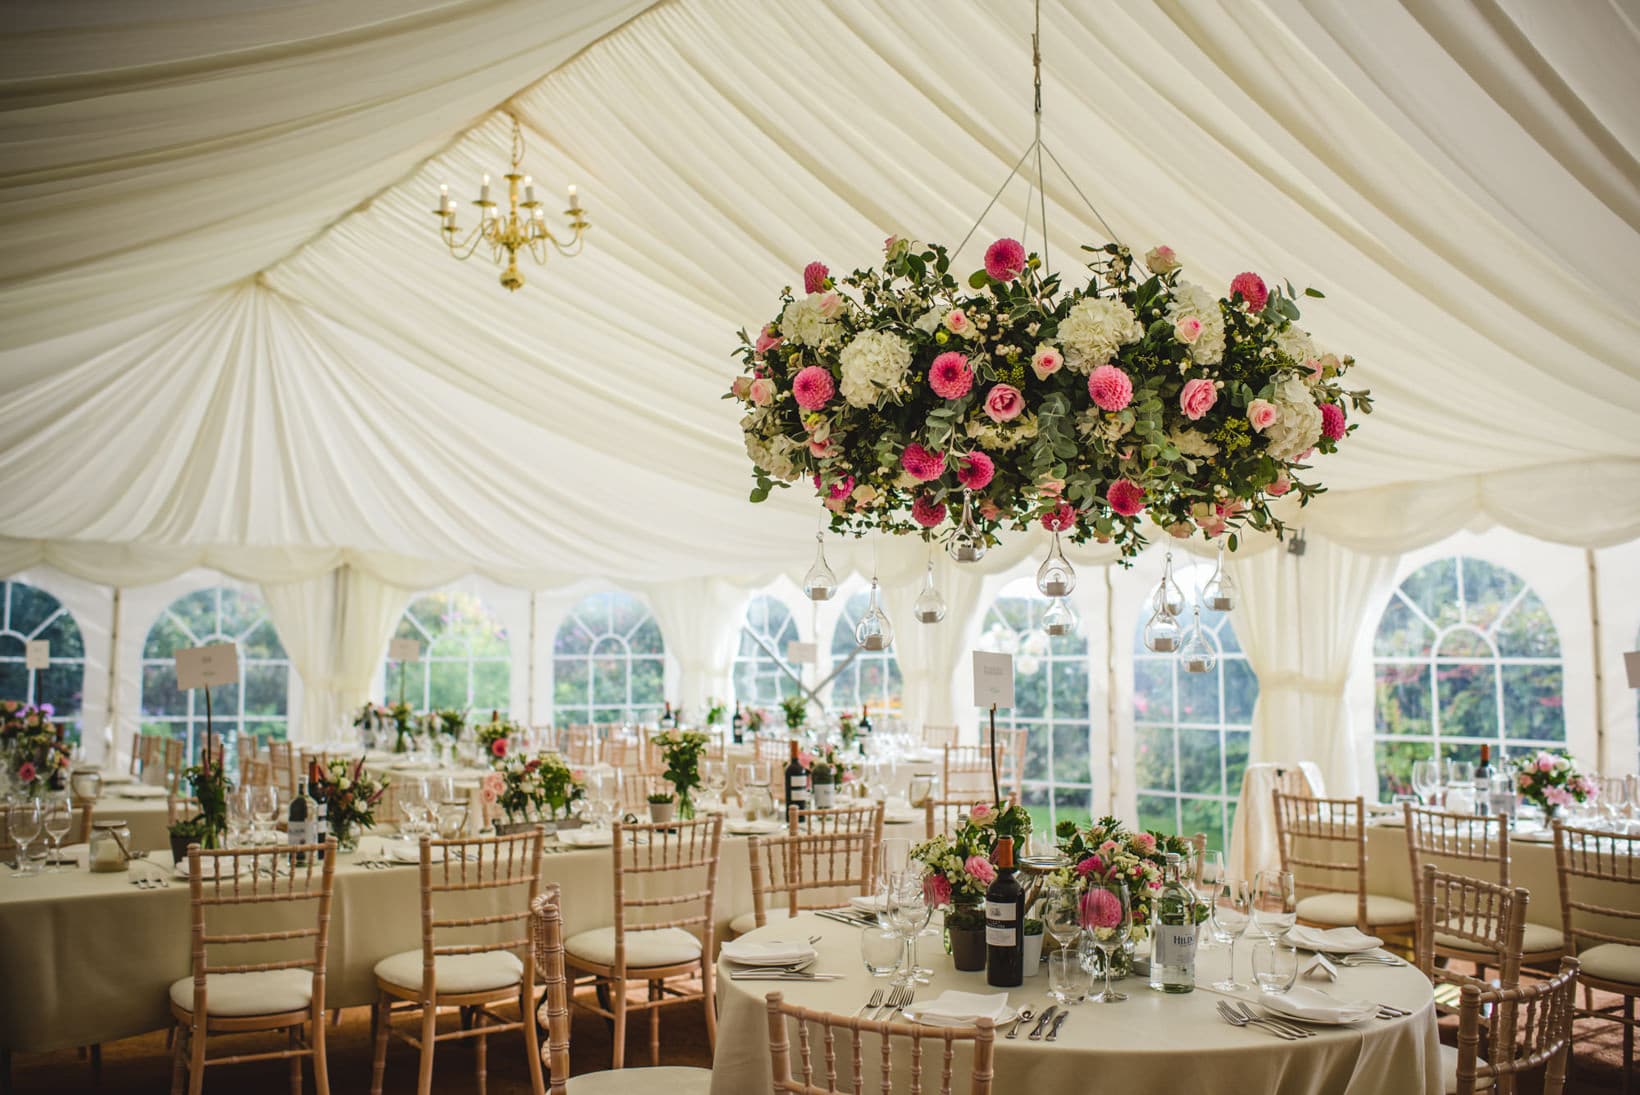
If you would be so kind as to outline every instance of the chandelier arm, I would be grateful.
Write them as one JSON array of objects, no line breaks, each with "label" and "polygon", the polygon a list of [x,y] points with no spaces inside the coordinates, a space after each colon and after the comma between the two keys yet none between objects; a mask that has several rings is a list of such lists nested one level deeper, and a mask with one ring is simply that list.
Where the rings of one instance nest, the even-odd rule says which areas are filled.
[{"label": "chandelier arm", "polygon": [[482,221],[468,233],[466,238],[458,243],[455,239],[453,234],[446,234],[446,241],[451,255],[461,261],[465,261],[472,257],[480,243],[484,241]]}]

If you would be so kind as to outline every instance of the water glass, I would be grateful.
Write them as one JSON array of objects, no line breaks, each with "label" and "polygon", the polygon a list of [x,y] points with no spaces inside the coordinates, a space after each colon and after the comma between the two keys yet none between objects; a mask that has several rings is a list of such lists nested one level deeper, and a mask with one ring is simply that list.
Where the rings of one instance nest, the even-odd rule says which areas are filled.
[{"label": "water glass", "polygon": [[880,926],[864,928],[861,933],[860,947],[862,959],[867,969],[873,977],[887,977],[897,973],[904,948],[904,940],[896,930]]},{"label": "water glass", "polygon": [[1045,891],[1041,913],[1046,933],[1057,945],[1055,949],[1062,952],[1068,950],[1081,934],[1080,916],[1077,889],[1072,886],[1050,885]]},{"label": "water glass", "polygon": [[271,786],[262,786],[251,789],[250,806],[258,835],[257,843],[269,843],[274,841],[272,835],[279,808],[279,798],[277,789]]},{"label": "water glass", "polygon": [[1204,926],[1206,931],[1199,933],[1198,949],[1210,949],[1222,946],[1229,941],[1229,935],[1217,924],[1215,903],[1226,876],[1222,850],[1207,850],[1198,858],[1193,876],[1189,887],[1196,900],[1208,909],[1208,918]]},{"label": "water glass", "polygon": [[1418,796],[1421,804],[1426,805],[1431,804],[1433,796],[1440,783],[1440,764],[1438,760],[1421,760],[1414,762],[1411,772],[1411,783],[1414,791]]},{"label": "water glass", "polygon": [[915,953],[915,939],[928,926],[933,910],[919,871],[908,871],[889,877],[885,886],[889,926],[904,940],[905,958],[903,970],[895,983],[905,987],[915,984],[919,976]]},{"label": "water glass", "polygon": [[67,795],[58,794],[45,801],[44,810],[43,826],[51,842],[51,851],[47,858],[46,871],[50,873],[58,873],[64,869],[58,861],[61,857],[61,845],[63,837],[67,835],[72,825],[72,807]]},{"label": "water glass", "polygon": [[1294,878],[1291,872],[1275,870],[1257,872],[1254,879],[1252,916],[1254,927],[1268,938],[1279,938],[1296,923],[1296,902]]},{"label": "water glass", "polygon": [[29,799],[12,805],[8,812],[8,823],[11,836],[16,846],[14,876],[25,876],[38,873],[39,868],[34,865],[29,853],[29,847],[42,831],[46,807],[38,800]]},{"label": "water glass", "polygon": [[1068,947],[1048,955],[1049,993],[1062,1007],[1080,1003],[1086,998],[1091,987],[1091,973],[1083,964],[1077,949]]},{"label": "water glass", "polygon": [[1251,921],[1252,887],[1244,880],[1226,880],[1216,900],[1215,918],[1219,926],[1229,937],[1228,943],[1230,963],[1227,977],[1214,983],[1213,987],[1225,992],[1246,991],[1250,986],[1235,979],[1235,944],[1245,933]]},{"label": "water glass", "polygon": [[1290,990],[1296,980],[1298,968],[1298,956],[1296,946],[1276,939],[1263,939],[1254,944],[1251,961],[1254,980],[1261,991],[1270,994],[1280,994]]}]

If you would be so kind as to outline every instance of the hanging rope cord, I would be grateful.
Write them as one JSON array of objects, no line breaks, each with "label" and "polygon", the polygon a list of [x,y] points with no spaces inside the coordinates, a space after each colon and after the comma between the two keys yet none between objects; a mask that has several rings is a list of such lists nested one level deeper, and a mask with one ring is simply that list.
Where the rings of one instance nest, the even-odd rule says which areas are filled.
[{"label": "hanging rope cord", "polygon": [[1031,196],[1036,196],[1042,235],[1042,254],[1045,273],[1051,273],[1046,214],[1046,190],[1043,156],[1054,166],[1097,221],[1110,241],[1121,244],[1116,234],[1102,215],[1042,139],[1042,71],[1040,41],[1040,0],[1036,0],[1034,29],[1032,36],[1033,93],[1033,138],[956,248],[951,253],[953,258],[965,248],[1008,186],[1034,154],[1036,173],[1034,181],[1026,174],[1028,187],[1025,220],[1021,236],[1028,235]]}]

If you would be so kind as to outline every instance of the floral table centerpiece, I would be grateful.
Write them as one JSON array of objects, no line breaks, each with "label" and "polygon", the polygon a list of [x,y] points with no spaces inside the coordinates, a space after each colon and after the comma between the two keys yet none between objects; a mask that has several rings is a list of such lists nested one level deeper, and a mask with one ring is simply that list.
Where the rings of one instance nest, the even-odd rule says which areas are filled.
[{"label": "floral table centerpiece", "polygon": [[498,806],[506,820],[496,826],[498,833],[514,832],[537,823],[558,823],[567,818],[572,804],[585,796],[584,776],[579,770],[573,769],[557,754],[544,751],[531,758],[520,755],[494,762],[494,770],[486,775],[481,786],[481,794],[487,805]]},{"label": "floral table centerpiece", "polygon": [[200,810],[194,816],[171,823],[168,830],[174,861],[181,862],[186,857],[188,844],[196,843],[207,849],[218,848],[227,829],[227,799],[233,788],[222,763],[211,763],[212,749],[208,740],[199,763],[184,770],[181,777],[191,788]]},{"label": "floral table centerpiece", "polygon": [[1138,523],[1145,514],[1175,537],[1233,535],[1242,525],[1282,531],[1270,503],[1289,492],[1303,505],[1322,487],[1304,477],[1314,453],[1330,454],[1351,431],[1350,412],[1370,412],[1370,396],[1341,386],[1354,359],[1325,351],[1298,324],[1297,291],[1244,271],[1220,293],[1184,279],[1179,258],[1166,246],[1147,252],[1142,273],[1125,246],[1088,247],[1088,269],[1050,272],[1012,238],[990,244],[983,268],[959,283],[946,248],[890,236],[881,265],[836,278],[818,261],[805,268],[801,296],[785,289],[778,314],[752,337],[741,331],[743,371],[728,393],[745,411],[741,426],[755,481],[751,499],[763,502],[775,486],[811,482],[838,532],[930,533],[951,521],[945,533],[993,544],[1002,525],[1023,529],[1034,520],[1076,542],[1113,542],[1130,558],[1146,545]]},{"label": "floral table centerpiece", "polygon": [[800,733],[806,720],[808,703],[806,697],[799,695],[783,697],[779,702],[789,732],[794,735]]},{"label": "floral table centerpiece", "polygon": [[316,761],[311,765],[309,775],[309,794],[316,800],[325,803],[328,832],[336,838],[339,851],[350,852],[356,849],[362,831],[375,825],[374,810],[386,791],[389,780],[366,769],[363,758],[352,760],[336,758],[322,763]]},{"label": "floral table centerpiece", "polygon": [[460,737],[467,725],[468,714],[467,710],[450,708],[431,711],[426,715],[429,734],[440,734],[453,740]]},{"label": "floral table centerpiece", "polygon": [[761,733],[769,717],[766,709],[755,707],[747,707],[744,712],[747,731],[754,737]]},{"label": "floral table centerpiece", "polygon": [[12,700],[0,701],[0,758],[7,779],[28,797],[38,798],[50,790],[60,790],[65,786],[71,753],[61,725],[53,723],[54,707],[48,703],[37,707]]},{"label": "floral table centerpiece", "polygon": [[923,883],[925,898],[933,907],[945,910],[945,926],[955,965],[958,970],[976,970],[984,967],[985,957],[983,900],[987,889],[997,875],[991,859],[999,836],[1010,836],[1021,847],[1031,831],[1031,817],[1023,807],[1008,805],[998,809],[979,803],[950,836],[940,834],[912,849],[911,857],[923,865]]},{"label": "floral table centerpiece", "polygon": [[1540,751],[1515,759],[1516,786],[1520,796],[1542,808],[1546,819],[1553,819],[1559,816],[1564,808],[1574,802],[1581,803],[1597,795],[1597,784],[1579,772],[1568,755]]},{"label": "floral table centerpiece", "polygon": [[355,717],[354,727],[371,736],[371,747],[379,747],[382,743],[377,736],[391,726],[395,734],[393,749],[395,753],[409,752],[410,742],[417,728],[417,718],[409,704],[401,701],[391,705],[367,702]]},{"label": "floral table centerpiece", "polygon": [[[1115,817],[1105,817],[1083,830],[1071,821],[1060,822],[1056,830],[1059,848],[1069,862],[1055,874],[1056,883],[1071,888],[1090,880],[1126,883],[1130,897],[1129,941],[1113,955],[1113,976],[1126,976],[1131,970],[1136,946],[1148,938],[1155,899],[1161,890],[1167,853],[1189,857],[1191,843],[1180,837],[1151,831],[1131,832]],[[1089,894],[1084,894],[1083,921],[1095,918],[1096,910],[1086,907]],[[1197,921],[1205,919],[1206,909],[1197,909]]]},{"label": "floral table centerpiece", "polygon": [[677,816],[684,821],[696,815],[691,792],[701,784],[700,761],[709,741],[705,733],[692,730],[668,730],[657,735],[652,741],[660,749],[665,766],[663,776],[675,789],[677,796]]},{"label": "floral table centerpiece", "polygon": [[492,766],[500,767],[507,756],[510,740],[521,733],[522,728],[512,720],[500,717],[498,713],[492,713],[492,718],[489,722],[478,724],[476,728],[476,737],[483,754],[490,759]]},{"label": "floral table centerpiece", "polygon": [[808,764],[815,800],[815,805],[820,808],[829,808],[835,804],[834,800],[838,789],[845,784],[854,782],[856,775],[855,767],[834,747],[828,746]]}]

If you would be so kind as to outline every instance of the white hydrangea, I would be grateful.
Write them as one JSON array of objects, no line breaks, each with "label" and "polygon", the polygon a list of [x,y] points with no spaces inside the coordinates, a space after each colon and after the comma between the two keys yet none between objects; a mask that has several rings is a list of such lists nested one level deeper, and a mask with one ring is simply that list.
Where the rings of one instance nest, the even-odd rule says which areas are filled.
[{"label": "white hydrangea", "polygon": [[927,310],[914,321],[914,326],[925,333],[932,334],[941,324],[944,313],[942,309],[935,307]]},{"label": "white hydrangea", "polygon": [[1277,421],[1264,431],[1269,455],[1278,460],[1290,461],[1316,444],[1320,438],[1322,426],[1322,416],[1303,378],[1295,374],[1286,377],[1273,391],[1270,400],[1280,412]]},{"label": "white hydrangea", "polygon": [[1219,454],[1221,448],[1198,430],[1187,428],[1176,428],[1168,432],[1167,438],[1183,455],[1191,457],[1212,458]]},{"label": "white hydrangea", "polygon": [[912,361],[912,349],[903,338],[887,332],[867,331],[856,336],[840,353],[841,393],[850,406],[863,408],[877,405],[885,395],[902,393],[906,386],[906,376]]},{"label": "white hydrangea", "polygon": [[752,429],[747,428],[751,423],[750,415],[742,421],[746,453],[754,464],[765,471],[772,478],[786,482],[795,481],[798,477],[798,468],[791,458],[790,453],[796,445],[783,435],[768,440]]},{"label": "white hydrangea", "polygon": [[1274,335],[1275,346],[1296,364],[1302,365],[1305,361],[1318,358],[1320,354],[1309,333],[1294,325],[1290,325]]},{"label": "white hydrangea", "polygon": [[1143,339],[1144,331],[1132,310],[1122,301],[1095,297],[1085,297],[1073,306],[1058,329],[1058,338],[1065,351],[1066,363],[1075,372],[1086,374],[1098,366],[1109,363],[1121,346]]},{"label": "white hydrangea", "polygon": [[837,326],[834,321],[837,311],[835,293],[814,293],[794,300],[785,307],[778,325],[780,333],[791,344],[821,348],[836,338]]},{"label": "white hydrangea", "polygon": [[1180,319],[1192,317],[1200,321],[1202,327],[1198,338],[1190,347],[1191,357],[1197,364],[1208,365],[1218,364],[1222,359],[1225,346],[1225,326],[1218,299],[1209,291],[1193,283],[1181,282],[1174,286],[1167,316],[1176,325]]}]

